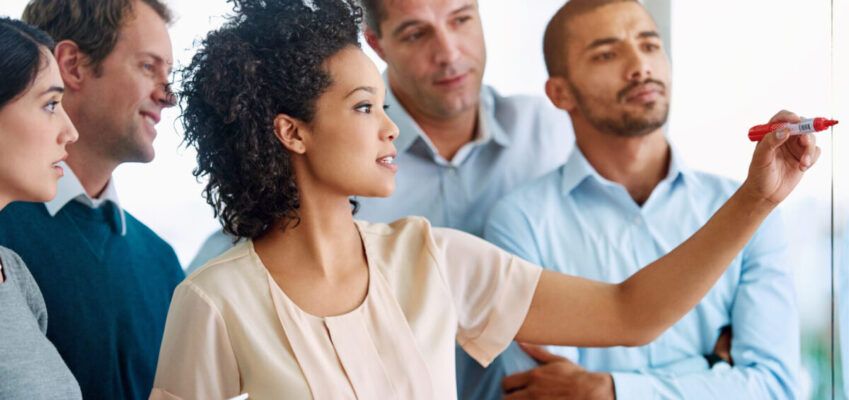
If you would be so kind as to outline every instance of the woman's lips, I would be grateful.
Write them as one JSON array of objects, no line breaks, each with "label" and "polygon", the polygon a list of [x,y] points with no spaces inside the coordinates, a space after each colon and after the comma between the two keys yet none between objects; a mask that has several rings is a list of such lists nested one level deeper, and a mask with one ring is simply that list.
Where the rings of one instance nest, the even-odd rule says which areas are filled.
[{"label": "woman's lips", "polygon": [[378,158],[376,161],[379,165],[390,170],[394,172],[397,171],[397,164],[395,164],[395,154],[389,155]]}]

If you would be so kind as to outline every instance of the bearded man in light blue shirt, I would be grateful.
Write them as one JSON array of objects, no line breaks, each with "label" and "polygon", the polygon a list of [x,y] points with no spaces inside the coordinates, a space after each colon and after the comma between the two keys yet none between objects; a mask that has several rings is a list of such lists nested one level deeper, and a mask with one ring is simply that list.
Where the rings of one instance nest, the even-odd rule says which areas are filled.
[{"label": "bearded man in light blue shirt", "polygon": [[[558,271],[600,281],[619,282],[666,253],[697,231],[739,186],[733,181],[688,168],[661,131],[668,115],[670,92],[670,66],[653,20],[639,2],[571,0],[553,17],[546,31],[544,49],[550,77],[545,90],[555,106],[568,112],[574,123],[577,147],[563,167],[517,190],[496,204],[485,228],[485,238],[530,261]],[[489,389],[488,398],[501,398],[495,390],[505,390],[507,399],[531,398],[660,399],[782,399],[798,397],[799,330],[792,276],[785,254],[787,244],[779,214],[769,218],[701,303],[653,343],[639,347],[555,349],[513,345],[486,372],[478,386]],[[530,358],[537,363],[530,371],[517,372]]]}]

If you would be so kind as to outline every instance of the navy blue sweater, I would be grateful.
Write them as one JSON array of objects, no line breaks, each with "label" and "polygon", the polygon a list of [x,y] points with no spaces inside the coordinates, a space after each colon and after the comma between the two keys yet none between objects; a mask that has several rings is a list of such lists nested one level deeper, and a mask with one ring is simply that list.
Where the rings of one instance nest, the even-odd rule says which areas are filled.
[{"label": "navy blue sweater", "polygon": [[167,313],[173,291],[184,275],[173,249],[142,223],[126,212],[126,235],[121,237],[120,214],[111,202],[93,210],[77,201],[71,201],[52,218],[42,203],[12,203],[0,213],[0,244],[16,251],[25,262],[43,293],[49,317],[47,336],[55,346],[80,384],[84,399],[147,399],[151,391]]}]

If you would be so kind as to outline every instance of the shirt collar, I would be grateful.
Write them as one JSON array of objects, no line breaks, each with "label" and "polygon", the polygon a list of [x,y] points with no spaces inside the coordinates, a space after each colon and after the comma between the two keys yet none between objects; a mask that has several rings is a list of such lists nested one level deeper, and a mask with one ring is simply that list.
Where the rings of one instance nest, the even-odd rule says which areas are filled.
[{"label": "shirt collar", "polygon": [[562,178],[561,182],[562,192],[567,195],[571,193],[576,187],[589,177],[594,177],[601,182],[608,182],[605,178],[601,177],[593,167],[588,162],[580,149],[576,146],[569,157],[567,161],[561,168],[561,172]]},{"label": "shirt collar", "polygon": [[666,181],[673,182],[677,179],[692,179],[693,171],[686,163],[681,156],[680,152],[674,144],[670,144],[670,151],[671,153],[669,169],[667,176],[664,180]]},{"label": "shirt collar", "polygon": [[114,177],[110,179],[100,198],[96,199],[92,198],[86,193],[84,188],[81,183],[72,170],[64,161],[59,164],[64,170],[64,176],[58,181],[56,196],[50,201],[44,203],[49,215],[53,217],[66,205],[71,201],[75,200],[91,208],[97,208],[108,202],[112,202],[117,209],[117,213],[120,219],[120,230],[122,236],[126,235],[126,217],[120,203],[114,181]]},{"label": "shirt collar", "polygon": [[[399,153],[405,152],[417,141],[423,141],[435,154],[435,148],[430,140],[421,128],[409,114],[396,98],[392,90],[388,88],[386,96],[385,104],[389,106],[387,113],[392,120],[398,127],[400,132],[394,143]],[[485,87],[481,89],[477,131],[473,142],[477,144],[487,143],[491,139],[505,147],[510,144],[510,139],[495,119],[495,95],[492,89]],[[384,79],[388,84],[388,80],[384,72]]]},{"label": "shirt collar", "polygon": [[496,91],[492,88],[487,86],[483,86],[480,93],[480,103],[479,128],[488,135],[491,135],[493,140],[502,146],[506,147],[510,145],[511,141],[510,137],[501,126],[496,118]]},{"label": "shirt collar", "polygon": [[[601,176],[587,160],[580,149],[576,146],[566,163],[561,167],[562,175],[561,186],[564,194],[569,194],[577,187],[588,178],[591,177],[596,181],[604,185],[619,185]],[[668,175],[659,183],[669,182],[670,185],[679,179],[691,179],[692,171],[680,157],[680,153],[674,145],[670,144],[670,152],[671,154]]]}]

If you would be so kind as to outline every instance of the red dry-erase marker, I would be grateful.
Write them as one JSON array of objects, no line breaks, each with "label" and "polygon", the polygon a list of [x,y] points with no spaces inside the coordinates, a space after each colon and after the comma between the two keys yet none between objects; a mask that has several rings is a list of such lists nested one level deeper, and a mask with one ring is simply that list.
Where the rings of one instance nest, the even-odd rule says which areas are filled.
[{"label": "red dry-erase marker", "polygon": [[798,135],[822,131],[838,123],[838,121],[819,117],[818,118],[804,119],[797,123],[793,123],[779,122],[754,126],[749,131],[749,137],[751,141],[761,141],[765,135],[781,128],[789,128],[789,135]]}]

